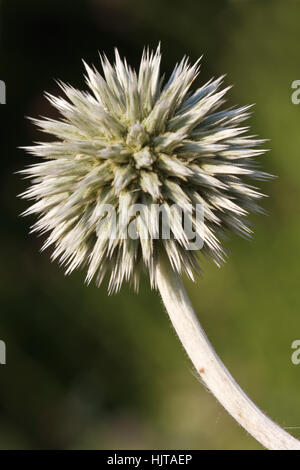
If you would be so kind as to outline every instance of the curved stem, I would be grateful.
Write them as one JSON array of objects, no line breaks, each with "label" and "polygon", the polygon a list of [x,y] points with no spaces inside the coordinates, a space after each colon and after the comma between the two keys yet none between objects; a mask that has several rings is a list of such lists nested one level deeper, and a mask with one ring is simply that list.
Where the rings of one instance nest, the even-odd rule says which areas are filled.
[{"label": "curved stem", "polygon": [[185,290],[180,276],[173,271],[167,259],[160,255],[157,267],[157,283],[161,296],[173,325],[186,351],[202,380],[223,406],[233,417],[244,428],[267,449],[279,450],[300,450],[300,442],[285,431],[264,414],[248,397],[235,380],[217,355],[209,341],[196,316]]}]

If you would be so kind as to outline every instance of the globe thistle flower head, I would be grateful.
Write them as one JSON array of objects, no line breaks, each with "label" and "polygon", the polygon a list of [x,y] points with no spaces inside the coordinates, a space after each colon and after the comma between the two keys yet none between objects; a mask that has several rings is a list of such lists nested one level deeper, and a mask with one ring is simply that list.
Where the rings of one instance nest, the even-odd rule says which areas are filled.
[{"label": "globe thistle flower head", "polygon": [[[255,157],[265,152],[258,147],[265,141],[246,135],[248,128],[239,126],[249,115],[249,106],[220,110],[229,87],[221,89],[223,77],[211,80],[192,92],[190,87],[199,74],[199,60],[192,66],[186,57],[175,67],[169,79],[165,83],[160,74],[161,55],[159,46],[156,52],[144,51],[138,72],[134,71],[115,51],[115,64],[111,64],[105,56],[101,57],[103,75],[86,64],[88,92],[80,91],[62,83],[59,84],[66,97],[60,98],[47,94],[48,99],[61,112],[61,121],[44,118],[34,121],[41,130],[57,137],[54,142],[40,143],[26,149],[32,154],[42,158],[42,162],[32,165],[22,172],[32,180],[32,186],[21,196],[36,201],[24,214],[39,214],[39,219],[32,229],[40,233],[51,232],[43,247],[55,246],[52,258],[67,266],[67,274],[81,266],[87,266],[87,281],[94,279],[99,286],[106,274],[110,272],[109,291],[117,291],[125,279],[138,287],[140,272],[148,270],[152,286],[156,286],[156,262],[161,249],[166,253],[174,270],[193,278],[193,271],[199,272],[198,253],[188,249],[189,241],[184,233],[180,211],[171,210],[174,205],[181,208],[191,205],[189,216],[195,233],[202,231],[203,242],[202,253],[208,255],[219,265],[224,259],[224,251],[218,238],[226,231],[233,231],[243,236],[251,236],[246,217],[248,213],[261,211],[255,201],[263,195],[249,183],[249,179],[263,179],[269,176],[257,168]],[[170,225],[170,238],[161,238],[161,224],[151,211],[153,205],[163,205]],[[195,207],[202,204],[205,224],[200,227],[195,216]],[[134,223],[136,237],[123,236],[130,223]],[[130,208],[139,203],[145,210],[131,214]]]}]

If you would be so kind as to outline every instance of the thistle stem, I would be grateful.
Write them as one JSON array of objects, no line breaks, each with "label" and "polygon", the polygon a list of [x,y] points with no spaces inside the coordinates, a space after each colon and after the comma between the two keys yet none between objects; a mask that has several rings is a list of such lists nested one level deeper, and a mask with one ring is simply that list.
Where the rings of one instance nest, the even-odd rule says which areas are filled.
[{"label": "thistle stem", "polygon": [[217,355],[198,320],[185,290],[180,276],[174,272],[166,258],[160,255],[157,267],[157,284],[163,301],[176,332],[186,351],[203,382],[223,406],[241,426],[266,448],[274,450],[300,450],[300,442],[289,434],[264,414],[250,399],[240,387]]}]

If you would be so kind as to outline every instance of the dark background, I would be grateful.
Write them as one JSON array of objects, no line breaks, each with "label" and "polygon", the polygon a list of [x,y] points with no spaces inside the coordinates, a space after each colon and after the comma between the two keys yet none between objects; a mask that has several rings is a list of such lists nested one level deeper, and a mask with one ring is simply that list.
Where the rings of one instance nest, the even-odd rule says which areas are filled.
[{"label": "dark background", "polygon": [[147,279],[143,280],[139,296],[125,286],[119,295],[108,297],[105,288],[85,287],[82,271],[65,278],[62,268],[50,263],[50,252],[39,253],[43,240],[27,233],[34,220],[18,216],[28,205],[15,196],[26,189],[27,183],[14,173],[33,161],[20,147],[43,138],[25,116],[55,116],[43,94],[45,90],[55,94],[59,92],[55,78],[85,89],[81,58],[100,67],[98,52],[105,51],[111,59],[115,45],[133,66],[138,66],[144,44],[155,48],[161,40],[164,71],[168,74],[185,53],[195,60],[204,53],[199,84],[227,72],[226,84],[235,84],[228,97],[228,105],[256,103],[254,115],[250,122],[256,135],[270,139],[271,151],[264,158],[264,169],[280,177],[262,187],[271,196],[263,202],[270,215],[251,217],[256,227],[254,241],[248,242],[233,236],[225,243],[231,254],[228,263],[220,270],[209,262],[205,263],[203,279],[186,285],[198,315],[216,349],[230,370],[253,399],[272,417],[300,438],[300,367],[291,363],[291,341],[300,338],[299,289],[300,222],[299,218],[300,174],[300,107],[291,103],[291,83],[300,78],[299,39],[300,1],[212,1],[138,0],[34,1],[0,0],[0,79],[7,83],[7,105],[0,105],[1,141],[0,338],[7,344],[7,365],[0,366],[0,449],[138,449],[143,448],[220,449],[261,448],[226,413],[198,381],[172,329],[157,294],[151,291]]}]

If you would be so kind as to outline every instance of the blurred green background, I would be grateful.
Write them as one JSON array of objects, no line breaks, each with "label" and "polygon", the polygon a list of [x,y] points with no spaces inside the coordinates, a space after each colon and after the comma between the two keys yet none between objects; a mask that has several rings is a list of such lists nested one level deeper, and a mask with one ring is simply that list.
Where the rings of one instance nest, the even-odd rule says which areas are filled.
[{"label": "blurred green background", "polygon": [[235,84],[228,97],[228,105],[256,103],[254,116],[250,120],[254,133],[271,140],[268,146],[273,150],[264,157],[264,169],[280,177],[263,187],[270,196],[263,203],[270,216],[256,216],[251,219],[255,225],[255,237],[250,243],[233,236],[225,242],[230,255],[229,262],[220,270],[208,261],[204,266],[204,276],[194,284],[186,281],[186,286],[201,321],[217,351],[234,376],[258,404],[277,421],[300,438],[300,367],[291,363],[291,341],[300,338],[299,295],[300,225],[299,210],[300,188],[300,107],[291,103],[291,83],[300,78],[299,39],[300,1],[222,1],[128,0],[42,1],[0,0],[0,78],[7,84],[7,104],[0,106],[1,124],[1,190],[0,337],[7,344],[7,365],[0,367],[0,449],[260,449],[259,445],[234,422],[199,382],[169,323],[157,293],[150,291],[148,280],[144,279],[138,296],[126,286],[118,295],[108,297],[105,288],[85,287],[82,271],[65,278],[62,268],[50,263],[50,251],[39,254],[43,240],[27,233],[33,220],[18,217],[27,204],[15,197],[28,186],[15,172],[34,160],[17,148],[42,138],[25,116],[54,115],[42,92],[59,92],[54,79],[60,79],[80,88],[85,87],[81,59],[99,66],[98,51],[105,51],[111,59],[115,45],[133,66],[138,66],[144,44],[154,47],[162,40],[163,68],[168,75],[176,61],[186,53],[194,60],[204,53],[199,83],[227,72],[226,84]]}]

